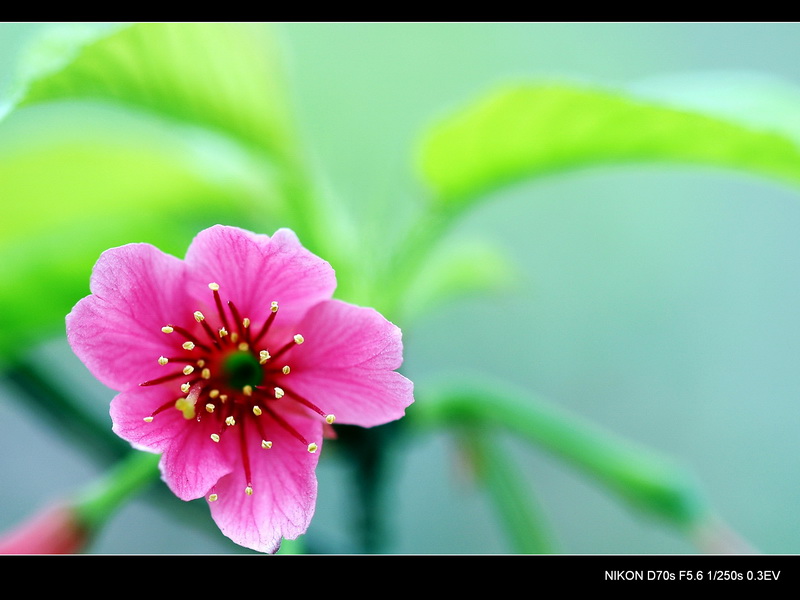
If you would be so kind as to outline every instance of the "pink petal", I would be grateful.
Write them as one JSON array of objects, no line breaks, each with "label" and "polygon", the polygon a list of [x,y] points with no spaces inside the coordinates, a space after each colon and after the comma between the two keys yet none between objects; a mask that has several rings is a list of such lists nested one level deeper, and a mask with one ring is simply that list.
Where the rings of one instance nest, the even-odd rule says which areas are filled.
[{"label": "pink petal", "polygon": [[305,342],[291,350],[286,359],[291,367],[291,374],[287,376],[286,389],[288,394],[296,393],[315,404],[325,412],[335,414],[336,422],[370,427],[400,418],[413,400],[413,383],[393,370],[402,364],[402,342],[400,329],[388,321],[374,309],[355,306],[341,301],[329,300],[312,307],[296,331],[304,336]]},{"label": "pink petal", "polygon": [[119,391],[131,388],[146,380],[166,374],[162,366],[158,364],[158,357],[169,352],[167,335],[161,332],[162,327],[180,317],[182,311],[188,310],[185,293],[185,266],[182,261],[147,244],[131,244],[108,250],[101,255],[93,270],[91,281],[91,295],[80,300],[66,318],[67,336],[74,351],[96,378],[106,385]]},{"label": "pink petal", "polygon": [[201,232],[194,239],[187,252],[186,261],[196,279],[194,291],[195,297],[210,297],[207,285],[212,282],[219,283],[222,300],[232,300],[242,317],[248,317],[257,325],[266,318],[272,301],[279,302],[281,322],[296,322],[312,306],[322,300],[330,298],[336,286],[335,274],[330,264],[316,256],[302,246],[294,233],[286,229],[280,229],[271,238],[233,227],[217,225]]},{"label": "pink petal", "polygon": [[[267,437],[274,443],[270,449],[260,448],[261,437],[255,425],[251,422],[246,425],[247,444],[254,492],[249,496],[244,491],[248,483],[243,466],[237,467],[219,481],[212,491],[218,495],[218,500],[209,503],[213,518],[224,534],[238,544],[258,551],[271,553],[277,551],[282,538],[294,539],[306,531],[314,512],[317,490],[315,470],[320,452],[308,453],[306,446],[278,425],[267,425]],[[322,424],[302,416],[282,415],[308,438],[322,447]],[[241,450],[236,456],[242,461]]]},{"label": "pink petal", "polygon": [[185,419],[182,412],[171,406],[155,415],[151,423],[143,420],[166,403],[173,404],[177,396],[164,386],[151,387],[141,387],[119,394],[112,400],[110,412],[113,424],[113,431],[139,449],[163,454],[160,463],[163,479],[177,496],[184,500],[189,500],[202,497],[219,478],[230,472],[232,463],[219,446],[211,440],[210,435],[217,431],[214,423],[211,419],[200,422]]}]

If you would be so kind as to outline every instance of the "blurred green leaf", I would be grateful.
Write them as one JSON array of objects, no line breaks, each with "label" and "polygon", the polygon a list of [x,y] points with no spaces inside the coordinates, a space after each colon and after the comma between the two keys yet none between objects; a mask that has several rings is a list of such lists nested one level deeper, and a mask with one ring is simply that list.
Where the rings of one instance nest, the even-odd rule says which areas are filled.
[{"label": "blurred green leaf", "polygon": [[[445,244],[434,249],[411,281],[411,287],[402,294],[402,302],[396,297],[386,299],[387,310],[392,313],[396,310],[402,314],[404,319],[412,320],[453,298],[473,294],[486,294],[511,286],[517,273],[509,258],[496,247],[480,240],[462,240],[452,243]],[[395,309],[395,304],[400,305]]]},{"label": "blurred green leaf", "polygon": [[295,150],[284,83],[276,45],[267,25],[251,23],[142,23],[138,24],[89,28],[64,25],[45,30],[42,40],[32,48],[18,86],[19,90],[13,105],[19,108],[56,100],[100,100],[120,104],[221,133],[270,156],[285,158]]},{"label": "blurred green leaf", "polygon": [[638,98],[627,93],[555,84],[551,85],[518,85],[502,87],[459,110],[432,127],[423,138],[419,159],[419,167],[424,180],[443,209],[453,211],[463,208],[479,196],[523,179],[590,166],[630,163],[686,163],[738,169],[798,184],[800,180],[800,147],[791,136],[777,127],[760,128],[733,118],[715,117]]},{"label": "blurred green leaf", "polygon": [[597,479],[639,509],[659,517],[684,530],[692,530],[703,525],[710,516],[709,507],[690,473],[670,459],[646,448],[635,445],[595,426],[530,393],[477,380],[443,384],[418,397],[413,410],[408,412],[412,422],[422,426],[464,426],[497,427],[517,435],[549,451]]},{"label": "blurred green leaf", "polygon": [[0,197],[3,203],[3,218],[0,222],[0,254],[4,284],[0,297],[0,356],[11,358],[49,334],[63,332],[65,316],[77,300],[89,293],[88,284],[92,266],[103,250],[126,243],[145,241],[181,257],[198,230],[219,221],[242,222],[252,208],[241,186],[225,180],[215,180],[190,161],[182,160],[167,148],[162,150],[148,145],[103,144],[65,140],[58,145],[19,150],[0,158]]}]

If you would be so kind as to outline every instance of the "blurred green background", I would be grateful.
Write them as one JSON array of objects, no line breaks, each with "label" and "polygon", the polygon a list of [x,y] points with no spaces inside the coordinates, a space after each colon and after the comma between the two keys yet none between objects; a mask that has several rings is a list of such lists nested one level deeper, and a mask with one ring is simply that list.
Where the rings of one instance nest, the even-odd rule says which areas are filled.
[{"label": "blurred green background", "polygon": [[[461,221],[453,236],[488,240],[508,252],[517,269],[503,294],[459,300],[426,315],[405,331],[407,375],[421,383],[444,373],[485,373],[541,394],[621,436],[672,456],[694,472],[718,514],[758,549],[769,554],[800,551],[800,458],[795,437],[800,425],[800,276],[800,192],[769,181],[731,172],[681,167],[629,166],[553,176],[502,192]],[[413,175],[413,150],[420,131],[435,119],[499,83],[524,79],[563,79],[639,90],[664,89],[672,75],[713,72],[732,78],[775,76],[800,85],[800,25],[773,23],[428,23],[284,23],[275,26],[282,42],[297,116],[305,141],[330,189],[366,219],[402,219],[408,202],[420,193]],[[502,553],[510,550],[486,497],[474,487],[450,437],[442,434],[416,438],[409,451],[395,458],[396,477],[390,485],[388,553]],[[603,489],[537,448],[508,439],[564,553],[692,553],[697,548],[660,523],[631,512]],[[96,466],[43,425],[5,388],[0,389],[0,476],[6,483],[0,493],[0,528],[7,528],[53,497],[68,492],[97,474]],[[124,507],[91,548],[97,553],[213,553],[233,550],[218,533],[201,531],[173,519],[141,499]],[[317,513],[308,533],[334,551],[347,552],[353,519],[343,463],[322,459]],[[88,378],[60,337],[41,347],[39,356],[92,399],[104,416],[112,393]],[[64,113],[81,122],[75,106],[22,109],[0,124],[0,139],[64,123]],[[3,22],[0,26],[0,92],[8,93],[19,51],[42,25]]]}]

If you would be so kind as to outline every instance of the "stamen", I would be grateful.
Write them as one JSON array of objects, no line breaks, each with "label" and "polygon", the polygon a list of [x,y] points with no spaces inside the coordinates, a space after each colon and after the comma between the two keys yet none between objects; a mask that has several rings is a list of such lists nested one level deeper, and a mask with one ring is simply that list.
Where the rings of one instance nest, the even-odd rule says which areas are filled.
[{"label": "stamen", "polygon": [[266,320],[260,331],[253,340],[253,344],[257,343],[266,333],[274,320],[278,310],[278,304],[276,301],[272,301],[270,309],[270,314]]},{"label": "stamen", "polygon": [[185,375],[189,375],[194,371],[194,367],[191,365],[187,365],[183,368],[182,373]]},{"label": "stamen", "polygon": [[158,363],[161,365],[166,365],[169,361],[169,359],[167,357],[161,356],[158,359]]},{"label": "stamen", "polygon": [[279,387],[275,387],[274,389],[275,397],[279,399],[283,397],[285,393],[284,390]]},{"label": "stamen", "polygon": [[214,433],[210,435],[211,440],[217,443],[220,441],[220,436],[216,433]]},{"label": "stamen", "polygon": [[334,414],[328,414],[325,418],[325,419],[327,423],[332,425],[335,421],[336,419]]},{"label": "stamen", "polygon": [[143,382],[138,385],[142,386],[148,386],[155,385],[179,378],[184,376],[184,372],[178,372],[166,375],[150,380]]},{"label": "stamen", "polygon": [[[239,334],[235,331],[230,334],[230,339],[233,344],[237,343],[239,339]],[[246,347],[245,350],[247,349]]]},{"label": "stamen", "polygon": [[168,334],[173,332],[174,330],[174,328],[173,327],[168,325],[161,328],[161,331]]},{"label": "stamen", "polygon": [[188,393],[191,387],[191,383],[187,382],[182,384],[180,388],[183,393]]},{"label": "stamen", "polygon": [[201,368],[205,366],[205,360],[201,359],[200,359],[196,361],[196,365]]},{"label": "stamen", "polygon": [[259,363],[263,365],[264,364],[268,361],[271,357],[268,351],[266,350],[261,350],[259,353]]},{"label": "stamen", "polygon": [[249,318],[245,318],[242,320],[242,324],[244,328],[249,328],[251,321]]},{"label": "stamen", "polygon": [[261,446],[264,449],[270,449],[272,446],[273,445],[271,441],[263,440],[262,439]]},{"label": "stamen", "polygon": [[207,403],[205,406],[205,408],[208,413],[213,413],[215,409],[215,405],[212,403]]},{"label": "stamen", "polygon": [[143,421],[149,423],[153,421],[153,416],[143,417]]},{"label": "stamen", "polygon": [[332,424],[333,421],[329,421],[329,419],[335,420],[335,415],[327,413],[310,401],[289,389],[288,393],[290,397],[309,408],[326,419],[326,421]]},{"label": "stamen", "polygon": [[252,409],[253,414],[257,416],[259,416],[262,414],[262,410],[261,409],[258,405],[254,405]]},{"label": "stamen", "polygon": [[220,338],[222,338],[228,335],[228,332],[225,327],[223,327],[218,330],[218,331]]},{"label": "stamen", "polygon": [[226,425],[229,426],[234,426],[236,423],[235,418],[232,416],[228,416],[225,420]]},{"label": "stamen", "polygon": [[290,372],[290,367],[287,365],[285,365],[282,369],[282,373],[286,375],[288,375]]},{"label": "stamen", "polygon": [[170,328],[181,335],[192,343],[192,347],[189,348],[185,345],[182,346],[186,349],[193,349],[195,346],[205,352],[210,352],[211,348],[208,346],[199,342],[195,339],[193,334],[179,326],[170,326]]},{"label": "stamen", "polygon": [[210,369],[208,368],[203,368],[201,372],[201,377],[204,379],[210,379],[211,375]]},{"label": "stamen", "polygon": [[220,394],[219,390],[215,389],[211,389],[213,390],[210,390],[209,395],[210,398],[214,399],[220,396]]},{"label": "stamen", "polygon": [[[238,350],[244,352],[248,350],[249,350],[249,344],[246,342],[242,342],[238,344]],[[233,340],[233,335],[232,338]]]},{"label": "stamen", "polygon": [[208,496],[208,501],[210,502],[214,502],[218,500],[218,495],[215,493],[213,493]]},{"label": "stamen", "polygon": [[193,313],[196,321],[199,322],[203,321],[205,318],[202,312],[200,311],[196,311]]},{"label": "stamen", "polygon": [[193,350],[195,346],[195,344],[191,341],[187,341],[182,344],[182,348],[186,349],[187,350]]},{"label": "stamen", "polygon": [[218,314],[223,325],[223,329],[228,330],[229,327],[224,309],[222,303],[219,292],[219,285],[215,283],[211,283],[209,286],[213,293],[215,302],[217,308]]},{"label": "stamen", "polygon": [[242,388],[242,392],[243,392],[245,396],[252,396],[253,390],[253,389],[251,385],[246,385]]},{"label": "stamen", "polygon": [[300,334],[295,334],[293,338],[296,344],[300,345],[301,344],[305,341],[303,336]]},{"label": "stamen", "polygon": [[309,453],[314,453],[316,452],[318,448],[317,444],[312,442],[313,443],[308,444],[307,449]]},{"label": "stamen", "polygon": [[245,494],[248,495],[252,495],[253,493],[253,489],[251,485],[248,485],[245,489]]}]

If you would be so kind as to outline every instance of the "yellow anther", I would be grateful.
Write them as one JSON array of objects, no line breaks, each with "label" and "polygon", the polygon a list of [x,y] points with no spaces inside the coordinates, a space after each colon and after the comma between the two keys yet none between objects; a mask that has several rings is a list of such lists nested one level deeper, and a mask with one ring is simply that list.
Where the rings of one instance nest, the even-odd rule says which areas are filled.
[{"label": "yellow anther", "polygon": [[230,334],[230,338],[232,343],[237,343],[239,338],[239,336],[237,332],[234,332]]},{"label": "yellow anther", "polygon": [[243,386],[242,391],[245,396],[252,396],[253,390],[252,386],[250,385],[247,385]]},{"label": "yellow anther", "polygon": [[309,444],[307,449],[309,453],[314,453],[317,451],[318,447],[316,443],[313,442]]},{"label": "yellow anther", "polygon": [[335,422],[336,418],[334,414],[328,414],[325,418],[325,419],[328,424],[332,424]]},{"label": "yellow anther", "polygon": [[191,384],[187,382],[184,383],[180,385],[182,386],[180,388],[183,393],[188,393],[191,387]]},{"label": "yellow anther", "polygon": [[208,496],[208,501],[210,502],[214,502],[218,500],[218,495],[214,493],[213,493]]},{"label": "yellow anther", "polygon": [[228,335],[228,331],[223,327],[221,328],[220,328],[218,332],[220,337],[226,337],[224,336]]},{"label": "yellow anther", "polygon": [[208,368],[203,368],[201,372],[201,377],[204,379],[210,379],[211,375],[210,369]]},{"label": "yellow anther", "polygon": [[220,400],[223,404],[227,401],[228,397],[226,394],[220,394],[219,398]]},{"label": "yellow anther", "polygon": [[275,397],[277,398],[281,398],[283,397],[285,393],[283,389],[279,387],[275,387],[274,389]]},{"label": "yellow anther", "polygon": [[205,360],[201,359],[200,359],[196,361],[196,365],[201,368],[205,366]]},{"label": "yellow anther", "polygon": [[215,409],[215,405],[212,403],[207,403],[205,406],[205,408],[208,413],[213,413]]},{"label": "yellow anther", "polygon": [[252,411],[254,415],[259,416],[262,414],[262,410],[258,405],[254,405],[256,406],[253,406]]},{"label": "yellow anther", "polygon": [[216,283],[213,282],[208,284],[209,289],[210,289],[213,291],[218,291],[220,287],[217,283]]},{"label": "yellow anther", "polygon": [[293,339],[297,345],[301,344],[305,341],[303,336],[300,334],[296,334]]},{"label": "yellow anther", "polygon": [[[245,342],[242,342],[238,344],[238,349],[243,352],[249,350],[249,344]],[[232,338],[233,340],[233,335]]]},{"label": "yellow anther", "polygon": [[184,398],[179,398],[175,403],[175,408],[181,411],[185,419],[189,420],[194,418],[196,414],[195,411],[195,402]]},{"label": "yellow anther", "polygon": [[278,302],[276,301],[272,301],[271,304],[270,308],[271,312],[276,313],[278,310]]},{"label": "yellow anther", "polygon": [[149,423],[153,421],[153,417],[151,416],[147,416],[149,417],[144,417],[143,421]]},{"label": "yellow anther", "polygon": [[211,440],[217,443],[220,441],[220,437],[218,434],[214,433],[210,435]]},{"label": "yellow anther", "polygon": [[165,365],[169,362],[168,358],[164,357],[165,356],[160,356],[158,359],[158,363],[161,365]]},{"label": "yellow anther", "polygon": [[264,449],[269,449],[272,447],[272,443],[271,441],[263,440],[262,439],[261,446]]},{"label": "yellow anther", "polygon": [[214,399],[220,396],[220,394],[219,390],[215,389],[212,389],[209,393],[209,397],[213,399]]},{"label": "yellow anther", "polygon": [[242,322],[242,324],[244,328],[248,328],[249,327],[251,322],[249,318],[244,318]]},{"label": "yellow anther", "polygon": [[194,343],[190,341],[187,341],[182,344],[182,348],[187,349],[185,350],[190,350],[194,349],[195,345]]},{"label": "yellow anther", "polygon": [[173,327],[169,326],[165,326],[161,328],[161,331],[168,334],[173,332],[174,331]]},{"label": "yellow anther", "polygon": [[182,371],[184,375],[189,375],[194,371],[194,367],[190,365],[186,365],[183,369]]},{"label": "yellow anther", "polygon": [[290,367],[287,365],[285,365],[282,369],[282,373],[288,375],[290,372]]},{"label": "yellow anther", "polygon": [[259,353],[259,363],[261,364],[265,364],[271,357],[268,351],[266,350],[261,350]]},{"label": "yellow anther", "polygon": [[251,495],[253,494],[253,490],[252,486],[248,485],[245,489],[245,494],[247,495]]},{"label": "yellow anther", "polygon": [[225,420],[226,425],[229,426],[234,426],[236,422],[233,416],[228,416]]},{"label": "yellow anther", "polygon": [[201,311],[196,311],[193,313],[196,321],[199,322],[203,321],[205,317]]}]

